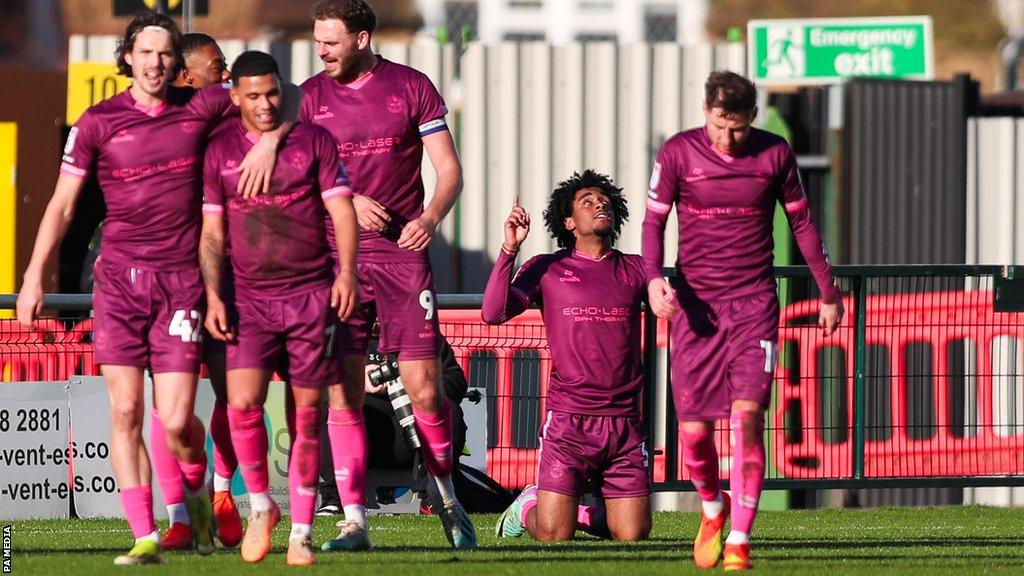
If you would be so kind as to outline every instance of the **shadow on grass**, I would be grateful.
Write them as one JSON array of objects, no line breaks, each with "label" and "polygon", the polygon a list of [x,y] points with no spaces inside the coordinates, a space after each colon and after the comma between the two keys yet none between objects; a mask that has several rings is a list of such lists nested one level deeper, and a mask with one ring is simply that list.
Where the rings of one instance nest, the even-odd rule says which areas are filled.
[{"label": "shadow on grass", "polygon": [[979,547],[1017,547],[1021,544],[1019,539],[1000,537],[989,538],[977,537],[944,537],[938,538],[927,537],[907,539],[866,539],[852,540],[816,539],[797,539],[757,538],[755,544],[758,548],[771,549],[795,549],[818,548],[836,549],[875,548],[896,548],[900,549],[913,548],[962,546]]}]

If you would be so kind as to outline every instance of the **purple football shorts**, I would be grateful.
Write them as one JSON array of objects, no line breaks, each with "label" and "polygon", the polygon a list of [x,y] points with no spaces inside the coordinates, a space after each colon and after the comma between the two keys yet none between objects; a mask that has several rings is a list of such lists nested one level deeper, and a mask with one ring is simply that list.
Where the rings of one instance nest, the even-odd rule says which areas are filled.
[{"label": "purple football shorts", "polygon": [[553,411],[548,411],[541,435],[541,446],[538,470],[538,489],[577,497],[582,495],[588,485],[606,498],[624,498],[647,496],[650,492],[648,469],[650,464],[645,444],[646,433],[640,418],[627,416],[593,416]]},{"label": "purple football shorts", "polygon": [[148,367],[154,373],[179,372],[198,373],[202,354],[204,290],[198,268],[161,272],[141,269],[109,261],[99,257],[94,266],[93,306],[95,317],[94,343],[96,362],[100,364]]},{"label": "purple football shorts", "polygon": [[330,286],[321,285],[304,294],[287,298],[240,298],[235,304],[238,316],[237,339],[227,344],[227,371],[250,367],[276,371],[283,363],[288,366],[289,383],[295,386],[309,388],[322,388],[339,382],[336,339],[338,330],[337,311],[330,306]]},{"label": "purple football shorts", "polygon": [[707,303],[684,303],[671,322],[671,381],[677,418],[681,421],[705,421],[728,417],[733,400],[746,400],[756,402],[764,408],[768,407],[777,352],[779,313],[778,299],[773,291],[735,300]]}]

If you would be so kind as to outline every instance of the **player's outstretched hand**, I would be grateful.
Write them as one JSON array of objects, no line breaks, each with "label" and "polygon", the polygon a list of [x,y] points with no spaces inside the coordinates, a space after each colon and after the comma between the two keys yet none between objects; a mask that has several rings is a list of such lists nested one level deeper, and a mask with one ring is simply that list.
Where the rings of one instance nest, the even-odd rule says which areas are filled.
[{"label": "player's outstretched hand", "polygon": [[204,323],[206,329],[215,340],[226,342],[233,341],[235,336],[234,329],[231,327],[227,307],[223,301],[217,300],[213,300],[208,298],[206,315]]},{"label": "player's outstretched hand", "polygon": [[664,278],[657,278],[652,280],[648,284],[648,302],[652,310],[658,318],[669,319],[678,308],[675,291]]},{"label": "player's outstretched hand", "polygon": [[528,236],[530,229],[530,215],[523,207],[519,205],[519,198],[517,194],[513,199],[512,209],[509,216],[504,225],[504,239],[503,246],[507,252],[516,252]]},{"label": "player's outstretched hand", "polygon": [[429,246],[436,229],[436,224],[429,219],[425,215],[421,215],[420,217],[407,223],[403,228],[398,243],[398,247],[404,249],[412,251],[420,251],[424,250]]},{"label": "player's outstretched hand", "polygon": [[16,304],[16,316],[21,325],[27,328],[34,328],[36,318],[41,314],[43,307],[43,291],[41,285],[35,282],[31,283],[26,282],[19,293]]},{"label": "player's outstretched hand", "polygon": [[830,303],[820,302],[818,325],[822,328],[822,334],[827,337],[834,333],[839,326],[844,315],[844,308],[841,299],[834,303]]},{"label": "player's outstretched hand", "polygon": [[243,198],[248,199],[260,194],[269,192],[271,176],[276,163],[277,143],[273,138],[261,137],[252,147],[235,170],[241,174],[237,187],[237,191]]},{"label": "player's outstretched hand", "polygon": [[340,321],[347,321],[355,311],[358,304],[358,289],[354,272],[350,270],[342,270],[338,275],[333,284],[331,290],[331,306],[337,310]]},{"label": "player's outstretched hand", "polygon": [[387,210],[380,204],[374,200],[361,194],[354,194],[352,200],[358,225],[362,230],[381,232],[385,230],[391,218]]}]

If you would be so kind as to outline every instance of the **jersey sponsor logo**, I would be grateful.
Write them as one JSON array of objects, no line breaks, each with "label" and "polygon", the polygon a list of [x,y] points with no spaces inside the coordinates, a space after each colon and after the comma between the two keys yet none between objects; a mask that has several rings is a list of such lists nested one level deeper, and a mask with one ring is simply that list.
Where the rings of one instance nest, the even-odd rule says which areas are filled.
[{"label": "jersey sponsor logo", "polygon": [[568,283],[580,283],[581,279],[575,276],[574,272],[571,270],[564,270],[563,276],[559,278],[559,282]]},{"label": "jersey sponsor logo", "polygon": [[166,172],[174,174],[179,174],[189,172],[193,170],[197,164],[197,157],[194,155],[176,159],[165,162],[160,162],[153,164],[148,164],[136,167],[122,168],[118,168],[111,171],[111,176],[116,179],[120,179],[126,182],[132,182],[153,175]]},{"label": "jersey sponsor logo", "polygon": [[763,209],[756,207],[707,207],[682,204],[687,213],[700,219],[712,219],[722,217],[745,217],[760,216],[766,213]]},{"label": "jersey sponsor logo", "polygon": [[196,156],[186,156],[183,158],[176,158],[167,162],[158,162],[155,164],[146,164],[129,168],[116,168],[111,171],[111,176],[128,182],[156,174],[167,172],[174,174],[181,174],[193,170],[196,166]]},{"label": "jersey sponsor logo", "polygon": [[337,146],[339,153],[339,157],[344,158],[351,156],[363,156],[388,153],[392,151],[393,147],[401,141],[401,136],[391,136],[393,137],[372,138],[359,141],[351,141],[338,143]]},{"label": "jersey sponsor logo", "polygon": [[73,126],[70,130],[63,152],[65,154],[64,161],[69,163],[73,163],[73,158],[70,158],[69,156],[73,150],[76,142],[78,131],[77,126]]},{"label": "jersey sponsor logo", "polygon": [[300,200],[308,195],[308,190],[301,190],[288,194],[274,194],[273,191],[268,194],[262,194],[247,199],[239,197],[233,197],[228,202],[228,209],[244,212],[263,209],[271,206],[281,208]]},{"label": "jersey sponsor logo", "polygon": [[329,107],[324,105],[318,108],[318,113],[314,114],[313,119],[317,121],[332,118],[334,117],[334,114],[330,111]]},{"label": "jersey sponsor logo", "polygon": [[627,320],[632,314],[632,308],[628,307],[592,306],[569,306],[562,309],[563,316],[573,318],[575,322],[622,322]]},{"label": "jersey sponsor logo", "polygon": [[[662,167],[660,163],[656,161],[654,164],[649,182],[649,196],[656,199],[655,189],[659,186],[660,182]],[[653,193],[655,195],[650,195]]]},{"label": "jersey sponsor logo", "polygon": [[115,143],[130,142],[135,140],[134,136],[127,130],[123,129],[117,132],[115,136],[110,139],[111,143]]},{"label": "jersey sponsor logo", "polygon": [[386,97],[386,108],[391,113],[402,113],[405,109],[405,104],[402,99],[398,94],[391,94]]},{"label": "jersey sponsor logo", "polygon": [[703,180],[707,178],[702,168],[698,167],[694,167],[691,172],[691,175],[684,178],[687,183],[690,183]]}]

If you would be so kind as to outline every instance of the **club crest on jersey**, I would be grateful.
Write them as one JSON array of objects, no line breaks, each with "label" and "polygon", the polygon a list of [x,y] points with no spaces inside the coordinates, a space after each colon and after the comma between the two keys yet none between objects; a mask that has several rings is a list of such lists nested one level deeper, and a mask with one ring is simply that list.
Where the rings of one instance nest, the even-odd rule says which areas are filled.
[{"label": "club crest on jersey", "polygon": [[388,111],[392,113],[402,113],[405,108],[404,103],[399,95],[395,94],[391,94],[386,97],[386,106]]},{"label": "club crest on jersey", "polygon": [[289,154],[288,161],[291,165],[297,169],[302,169],[307,162],[307,156],[300,151],[294,150]]},{"label": "club crest on jersey", "polygon": [[135,137],[126,130],[122,129],[117,132],[115,136],[111,138],[111,143],[118,143],[134,141]]}]

